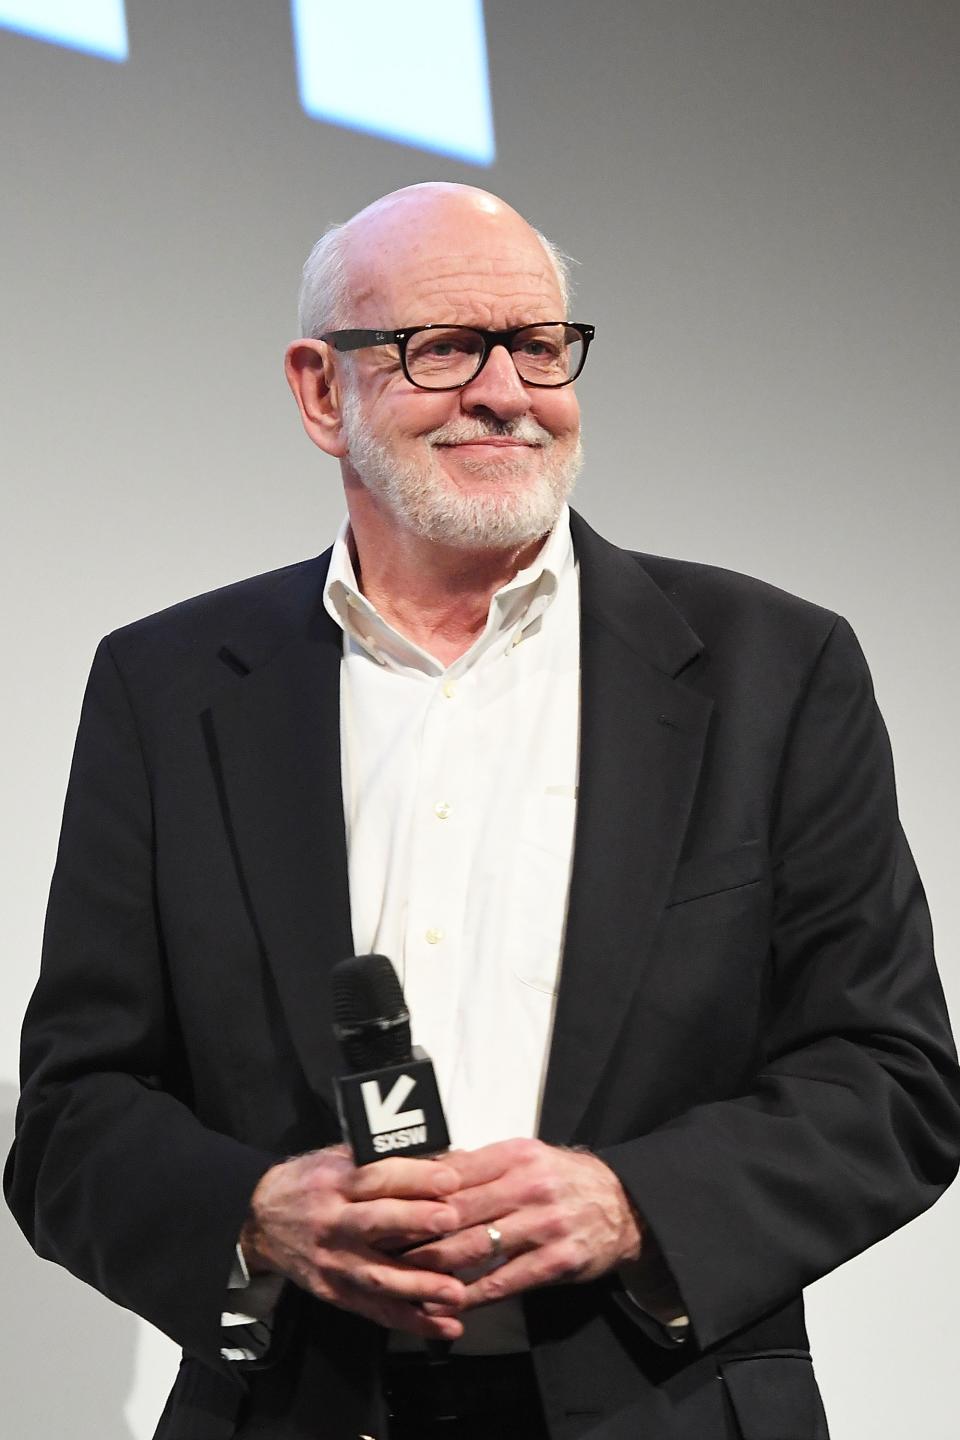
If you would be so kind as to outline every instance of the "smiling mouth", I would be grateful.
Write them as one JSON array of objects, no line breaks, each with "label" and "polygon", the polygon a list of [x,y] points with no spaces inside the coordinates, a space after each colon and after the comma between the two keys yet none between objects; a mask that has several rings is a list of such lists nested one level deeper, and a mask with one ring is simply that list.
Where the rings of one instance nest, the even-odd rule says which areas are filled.
[{"label": "smiling mouth", "polygon": [[540,447],[533,442],[510,437],[484,437],[482,438],[442,443],[438,448],[534,448]]}]

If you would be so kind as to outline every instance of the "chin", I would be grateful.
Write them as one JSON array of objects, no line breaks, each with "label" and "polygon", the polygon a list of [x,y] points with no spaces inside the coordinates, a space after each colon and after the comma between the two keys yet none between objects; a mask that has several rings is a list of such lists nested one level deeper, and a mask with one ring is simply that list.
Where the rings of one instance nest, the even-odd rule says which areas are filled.
[{"label": "chin", "polygon": [[396,520],[420,537],[455,548],[468,550],[517,548],[545,535],[555,524],[567,495],[568,487],[556,488],[541,478],[535,483],[502,486],[495,489],[489,484],[464,488],[449,486],[391,495],[388,502]]},{"label": "chin", "polygon": [[539,451],[533,459],[529,455],[507,456],[496,458],[459,456],[452,464],[442,464],[443,471],[459,488],[471,490],[477,481],[487,485],[494,483],[509,485],[512,489],[533,488],[540,482],[542,473]]}]

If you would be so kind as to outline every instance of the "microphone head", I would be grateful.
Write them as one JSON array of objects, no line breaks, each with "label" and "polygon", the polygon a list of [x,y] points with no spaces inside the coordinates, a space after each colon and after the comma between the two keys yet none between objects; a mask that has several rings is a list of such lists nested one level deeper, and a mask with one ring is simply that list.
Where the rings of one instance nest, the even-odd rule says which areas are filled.
[{"label": "microphone head", "polygon": [[348,1065],[353,1072],[363,1072],[406,1063],[412,1059],[410,1019],[401,985],[390,959],[382,955],[353,956],[336,964],[332,971],[333,1003],[333,1028]]}]

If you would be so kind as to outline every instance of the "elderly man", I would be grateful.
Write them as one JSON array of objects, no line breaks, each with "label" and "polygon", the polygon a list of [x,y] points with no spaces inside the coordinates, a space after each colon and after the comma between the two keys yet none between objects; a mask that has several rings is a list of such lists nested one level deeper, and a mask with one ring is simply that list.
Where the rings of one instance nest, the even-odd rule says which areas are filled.
[{"label": "elderly man", "polygon": [[[50,905],[42,973],[24,1028],[25,1089],[7,1194],[34,1245],[180,1341],[186,1358],[156,1435],[166,1440],[499,1437],[823,1440],[827,1432],[806,1345],[801,1289],[929,1205],[954,1175],[960,1138],[958,1078],[921,888],[899,827],[887,744],[859,648],[842,619],[743,576],[616,549],[565,507],[580,461],[576,380],[594,331],[567,318],[563,268],[554,249],[505,203],[469,187],[429,184],[390,194],[320,240],[305,268],[301,326],[286,367],[308,437],[340,461],[349,514],[331,552],[121,629],[101,644],[85,701]],[[433,1054],[456,1148],[438,1160],[391,1158],[357,1169],[340,1139],[330,1081],[340,1066],[331,1032],[328,968],[345,955],[385,952],[400,970],[418,1038]]]}]

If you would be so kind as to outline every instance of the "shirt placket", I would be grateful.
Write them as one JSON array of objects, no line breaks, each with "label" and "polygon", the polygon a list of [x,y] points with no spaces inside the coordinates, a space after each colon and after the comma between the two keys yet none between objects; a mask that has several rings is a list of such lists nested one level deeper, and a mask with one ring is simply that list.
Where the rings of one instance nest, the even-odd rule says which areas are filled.
[{"label": "shirt placket", "polygon": [[464,915],[472,843],[469,758],[473,708],[470,703],[471,677],[445,675],[433,680],[433,694],[424,714],[413,806],[408,898],[404,940],[406,997],[415,1022],[413,1039],[431,1052],[442,1087],[450,1075],[455,1052],[455,1030],[464,948]]}]

